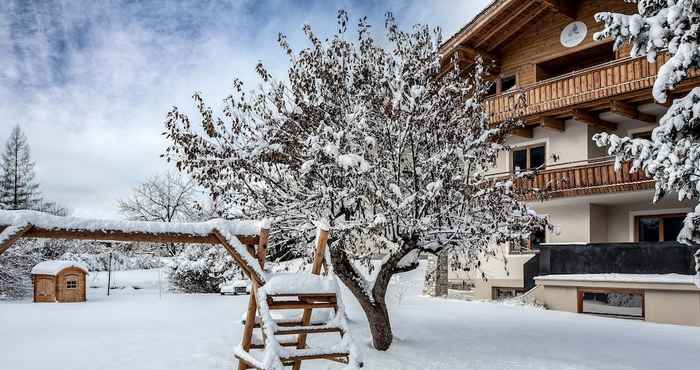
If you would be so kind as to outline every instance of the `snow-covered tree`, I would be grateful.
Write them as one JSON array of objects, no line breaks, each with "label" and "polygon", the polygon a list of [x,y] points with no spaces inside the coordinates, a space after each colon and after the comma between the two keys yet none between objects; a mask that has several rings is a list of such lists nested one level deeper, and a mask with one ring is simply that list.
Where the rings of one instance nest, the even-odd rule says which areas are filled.
[{"label": "snow-covered tree", "polygon": [[[274,222],[272,243],[294,240],[304,247],[317,221],[331,227],[329,249],[334,272],[357,298],[369,320],[375,349],[388,350],[393,338],[386,302],[386,291],[393,275],[417,268],[420,253],[437,253],[448,248],[453,256],[475,263],[480,255],[491,252],[490,244],[518,241],[547,222],[518,202],[511,181],[497,182],[485,176],[500,152],[507,149],[502,140],[519,123],[511,119],[493,126],[481,106],[489,87],[481,62],[468,71],[462,71],[453,59],[448,72],[441,79],[440,31],[417,25],[409,32],[400,31],[391,15],[386,16],[386,42],[375,39],[365,18],[359,20],[357,37],[347,38],[348,15],[341,10],[338,17],[339,32],[323,42],[308,25],[303,28],[311,46],[295,53],[282,34],[278,40],[290,63],[286,79],[275,79],[261,63],[256,68],[261,80],[258,89],[248,93],[239,79],[234,82],[235,93],[224,100],[223,117],[217,118],[198,93],[193,98],[201,116],[201,130],[195,130],[189,117],[175,107],[168,115],[166,137],[172,142],[164,155],[218,197],[231,199],[248,217],[270,217]],[[358,263],[370,269],[369,277],[359,271]],[[379,256],[384,256],[378,264],[372,262]]]},{"label": "snow-covered tree", "polygon": [[[176,173],[170,173],[160,176],[154,176],[135,188],[131,197],[118,202],[121,213],[131,220],[167,222],[178,222],[197,221],[200,217],[200,208],[196,201],[196,183]],[[179,248],[173,243],[166,245],[166,249],[170,256],[175,256]]]},{"label": "snow-covered tree", "polygon": [[241,269],[230,257],[224,249],[210,246],[186,246],[184,250],[176,257],[171,261],[170,270],[168,277],[170,282],[173,287],[181,291],[191,293],[218,293],[222,283],[241,277]]},{"label": "snow-covered tree", "polygon": [[[669,98],[669,92],[688,77],[689,70],[700,67],[700,2],[696,0],[638,0],[638,14],[598,13],[595,20],[605,24],[605,28],[594,36],[597,40],[613,37],[615,49],[625,43],[631,43],[631,56],[647,56],[650,63],[654,63],[658,54],[663,51],[669,53],[670,59],[660,67],[653,89],[653,96],[658,103],[665,103]],[[700,87],[695,87],[684,97],[675,100],[653,132],[651,140],[637,139],[602,133],[593,138],[599,146],[609,146],[608,153],[614,157],[618,171],[622,162],[631,161],[631,172],[642,170],[656,181],[656,190],[653,202],[658,201],[668,193],[677,193],[679,200],[700,198]],[[678,240],[688,244],[700,244],[700,205],[688,214]],[[700,249],[696,254],[696,260],[700,258]],[[700,287],[700,271],[697,280]]]},{"label": "snow-covered tree", "polygon": [[31,153],[27,138],[17,124],[13,129],[9,138],[6,143],[4,152],[0,162],[0,205],[6,209],[34,209],[42,202],[38,191],[39,185],[35,180],[34,163],[31,158]]}]

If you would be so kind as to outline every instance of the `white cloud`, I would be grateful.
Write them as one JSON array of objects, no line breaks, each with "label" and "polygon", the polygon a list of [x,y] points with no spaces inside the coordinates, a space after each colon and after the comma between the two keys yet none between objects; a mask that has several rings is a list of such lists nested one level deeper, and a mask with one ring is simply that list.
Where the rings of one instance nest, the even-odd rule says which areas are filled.
[{"label": "white cloud", "polygon": [[132,188],[145,178],[169,168],[159,156],[166,144],[161,135],[165,114],[174,104],[190,110],[192,91],[202,91],[213,105],[227,95],[234,75],[252,81],[254,65],[260,60],[283,72],[286,60],[276,46],[277,32],[286,32],[294,45],[302,40],[301,26],[308,21],[321,35],[335,29],[335,13],[338,8],[350,9],[351,16],[369,15],[377,32],[381,32],[383,13],[391,9],[403,25],[420,22],[443,26],[447,37],[474,15],[487,1],[437,1],[431,4],[422,1],[356,2],[297,2],[276,1],[254,2],[229,1],[209,2],[206,7],[199,2],[148,2],[122,6],[119,2],[49,1],[27,8],[27,2],[17,0],[0,3],[0,141],[5,138],[14,124],[21,124],[31,143],[37,172],[45,197],[60,202],[82,216],[117,217],[116,200],[127,195]]}]

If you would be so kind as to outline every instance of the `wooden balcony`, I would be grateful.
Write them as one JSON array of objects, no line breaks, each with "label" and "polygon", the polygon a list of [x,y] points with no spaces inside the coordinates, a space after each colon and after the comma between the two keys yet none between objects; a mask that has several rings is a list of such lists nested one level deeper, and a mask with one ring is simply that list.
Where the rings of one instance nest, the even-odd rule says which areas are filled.
[{"label": "wooden balcony", "polygon": [[[594,108],[597,103],[606,103],[613,99],[632,99],[642,97],[650,101],[652,87],[659,69],[670,57],[664,53],[658,56],[656,63],[652,64],[648,62],[646,58],[624,58],[538,82],[532,85],[519,89],[496,95],[487,99],[487,109],[491,115],[492,122],[500,122],[512,116],[516,101],[521,95],[525,100],[523,117],[536,116],[551,116],[564,115],[573,108]],[[700,76],[698,70],[694,70],[689,73],[691,78]],[[698,81],[686,81],[683,87],[693,84],[697,85]]]},{"label": "wooden balcony", "polygon": [[[522,200],[531,201],[539,199],[537,195],[537,190],[541,191],[546,199],[581,196],[589,195],[654,189],[655,182],[641,171],[630,173],[630,163],[624,163],[620,171],[614,171],[614,161],[608,157],[551,165],[539,170],[532,178],[518,178],[513,180],[516,190],[522,193]],[[513,174],[493,174],[493,177],[503,179],[513,177]]]}]

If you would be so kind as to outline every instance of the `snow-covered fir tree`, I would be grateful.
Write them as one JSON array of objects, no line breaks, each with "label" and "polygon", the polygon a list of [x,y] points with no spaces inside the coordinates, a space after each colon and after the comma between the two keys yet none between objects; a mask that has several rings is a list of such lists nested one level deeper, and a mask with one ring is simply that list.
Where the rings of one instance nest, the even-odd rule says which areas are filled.
[{"label": "snow-covered fir tree", "polygon": [[[225,99],[222,117],[218,117],[197,93],[193,98],[201,116],[201,130],[193,126],[191,119],[176,107],[168,114],[166,136],[172,142],[164,155],[220,199],[228,199],[250,217],[269,217],[275,224],[271,242],[306,246],[313,234],[314,225],[320,223],[331,228],[330,254],[334,272],[358,299],[369,320],[375,349],[388,350],[393,338],[386,302],[386,291],[393,275],[417,268],[419,255],[449,250],[452,256],[466,262],[461,268],[473,268],[480,256],[491,253],[490,243],[518,242],[533,230],[545,226],[546,220],[533,214],[519,202],[511,181],[495,181],[486,177],[499,152],[507,149],[502,140],[520,123],[510,120],[492,126],[481,105],[489,87],[481,62],[468,71],[460,70],[455,60],[441,78],[440,31],[417,25],[409,32],[399,30],[391,14],[386,17],[386,42],[377,40],[363,17],[357,25],[358,36],[348,37],[348,15],[342,11],[338,15],[338,32],[324,42],[307,26],[303,27],[310,46],[295,52],[282,34],[278,41],[290,61],[287,78],[276,79],[261,63],[256,68],[262,82],[256,90],[248,92],[241,81],[234,81],[234,94]],[[361,272],[361,265],[370,270],[371,279]],[[379,256],[384,256],[378,266],[371,263]]]},{"label": "snow-covered fir tree", "polygon": [[[598,13],[595,20],[605,24],[605,28],[594,36],[598,40],[614,38],[614,48],[630,42],[632,56],[647,56],[650,63],[654,63],[658,54],[665,51],[671,57],[659,70],[653,89],[653,96],[658,103],[665,103],[670,97],[670,92],[686,79],[690,70],[700,67],[700,2],[696,0],[638,0],[638,14]],[[632,161],[631,172],[642,170],[656,181],[655,203],[669,193],[677,193],[679,200],[700,198],[700,87],[695,87],[685,96],[675,100],[666,113],[660,120],[659,126],[653,131],[651,140],[637,139],[602,133],[593,138],[599,146],[609,146],[608,153],[615,157],[617,169],[625,161]],[[688,214],[678,240],[683,243],[700,244],[700,205],[694,211]],[[698,263],[697,283],[700,288],[700,261]],[[696,260],[700,259],[700,249],[696,254]]]},{"label": "snow-covered fir tree", "polygon": [[0,205],[6,209],[35,209],[41,204],[41,200],[39,192],[39,184],[35,181],[34,164],[31,158],[31,153],[27,138],[18,125],[13,128],[10,136],[7,141],[0,162]]}]

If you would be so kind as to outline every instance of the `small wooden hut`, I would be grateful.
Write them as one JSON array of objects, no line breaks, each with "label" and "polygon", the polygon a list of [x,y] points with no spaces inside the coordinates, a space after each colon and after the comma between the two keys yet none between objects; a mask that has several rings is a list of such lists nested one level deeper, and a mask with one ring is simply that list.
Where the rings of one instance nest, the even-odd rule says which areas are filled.
[{"label": "small wooden hut", "polygon": [[88,270],[84,264],[78,262],[57,260],[53,261],[45,261],[38,264],[31,270],[34,290],[34,302],[82,302],[86,301],[86,277]]}]

